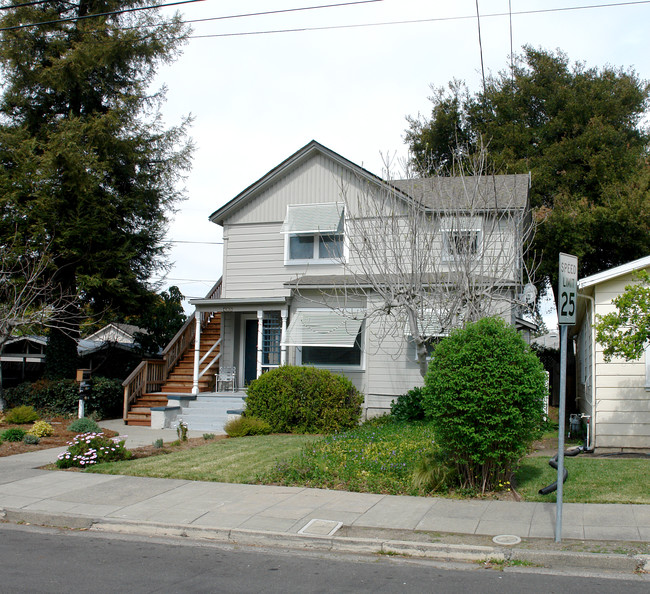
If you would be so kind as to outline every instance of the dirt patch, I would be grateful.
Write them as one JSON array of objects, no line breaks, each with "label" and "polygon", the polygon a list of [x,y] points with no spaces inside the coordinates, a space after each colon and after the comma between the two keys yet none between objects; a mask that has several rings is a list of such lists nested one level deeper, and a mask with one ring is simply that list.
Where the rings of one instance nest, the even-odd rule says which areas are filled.
[{"label": "dirt patch", "polygon": [[[79,433],[66,430],[67,428],[74,419],[63,417],[43,417],[41,420],[48,422],[52,427],[54,431],[52,435],[40,438],[39,444],[26,444],[22,441],[16,442],[11,442],[3,441],[0,445],[0,457],[59,447],[64,447]],[[7,429],[14,428],[18,428],[27,432],[32,428],[33,423],[18,425],[0,422],[0,434]],[[102,429],[105,434],[109,437],[118,436],[117,432],[106,429]],[[99,424],[101,428],[101,422]]]}]

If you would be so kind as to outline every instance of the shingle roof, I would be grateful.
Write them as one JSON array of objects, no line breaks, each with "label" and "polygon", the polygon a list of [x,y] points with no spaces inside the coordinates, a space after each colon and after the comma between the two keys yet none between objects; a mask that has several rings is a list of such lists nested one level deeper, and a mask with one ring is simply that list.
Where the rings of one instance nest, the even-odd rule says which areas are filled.
[{"label": "shingle roof", "polygon": [[489,209],[507,210],[512,209],[522,209],[526,207],[528,200],[528,193],[530,185],[530,177],[526,174],[511,174],[509,175],[495,175],[452,177],[436,177],[417,179],[395,180],[390,183],[399,190],[415,199],[423,202],[425,206],[434,210],[448,210],[461,208],[474,211]]}]

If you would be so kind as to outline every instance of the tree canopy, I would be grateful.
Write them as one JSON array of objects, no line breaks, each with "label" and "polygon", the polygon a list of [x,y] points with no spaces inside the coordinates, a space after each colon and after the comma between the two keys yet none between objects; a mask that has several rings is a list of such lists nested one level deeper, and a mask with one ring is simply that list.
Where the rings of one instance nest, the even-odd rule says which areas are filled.
[{"label": "tree canopy", "polygon": [[556,284],[558,253],[562,251],[578,255],[582,277],[646,255],[650,252],[650,172],[646,161],[649,137],[642,121],[648,110],[650,87],[634,71],[611,67],[589,68],[583,63],[571,64],[566,54],[524,46],[522,54],[515,57],[514,67],[487,78],[484,90],[472,94],[462,81],[452,80],[446,88],[433,88],[431,118],[410,118],[406,139],[413,156],[413,165],[420,174],[451,173],[483,143],[487,144],[494,169],[501,173],[532,173],[531,202],[539,224],[532,251],[542,260],[538,273]]},{"label": "tree canopy", "polygon": [[624,292],[612,301],[617,311],[598,317],[595,325],[597,341],[605,347],[603,352],[605,360],[609,361],[616,356],[621,357],[627,360],[639,359],[650,342],[650,274],[645,269],[637,274],[638,282],[626,286]]},{"label": "tree canopy", "polygon": [[77,304],[60,313],[62,327],[67,320],[110,312],[131,313],[141,297],[152,292],[148,284],[151,275],[164,264],[164,235],[169,217],[182,194],[178,186],[179,178],[189,166],[191,147],[186,138],[187,119],[175,127],[164,127],[159,109],[165,93],[147,91],[159,66],[174,59],[188,32],[178,16],[163,19],[156,7],[158,1],[128,0],[80,0],[77,4],[57,0],[8,8],[13,3],[1,2],[7,9],[0,14],[0,68],[4,77],[0,106],[0,206],[2,232],[15,227],[20,237],[49,244],[52,257],[51,277],[62,293],[77,297]]},{"label": "tree canopy", "polygon": [[135,338],[144,354],[155,354],[167,345],[184,324],[186,317],[182,305],[183,296],[177,286],[171,286],[168,291],[163,291],[151,298],[151,302],[134,321],[145,332],[136,332]]}]

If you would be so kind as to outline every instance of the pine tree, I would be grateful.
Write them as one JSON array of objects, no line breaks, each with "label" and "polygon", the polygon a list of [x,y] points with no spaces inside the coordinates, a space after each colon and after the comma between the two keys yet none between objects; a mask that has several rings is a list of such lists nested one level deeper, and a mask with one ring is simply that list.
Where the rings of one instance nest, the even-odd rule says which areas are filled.
[{"label": "pine tree", "polygon": [[[9,190],[0,196],[3,229],[12,228],[31,241],[48,241],[53,258],[52,277],[62,292],[79,299],[59,314],[52,346],[77,338],[79,322],[88,315],[99,315],[106,311],[127,313],[149,292],[148,280],[164,263],[163,238],[171,211],[183,193],[178,187],[179,178],[189,166],[192,147],[185,137],[189,119],[172,128],[164,128],[159,109],[165,93],[147,91],[159,65],[172,61],[189,33],[178,15],[164,20],[154,2],[134,0],[81,0],[77,3],[54,1],[4,10],[0,16],[0,64],[5,82],[0,100],[0,187]],[[50,370],[62,367],[50,364]]]}]

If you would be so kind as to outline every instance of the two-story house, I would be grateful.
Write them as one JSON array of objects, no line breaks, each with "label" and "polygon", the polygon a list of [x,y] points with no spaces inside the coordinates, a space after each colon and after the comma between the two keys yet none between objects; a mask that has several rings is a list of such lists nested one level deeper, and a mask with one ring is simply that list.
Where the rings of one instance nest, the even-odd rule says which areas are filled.
[{"label": "two-story house", "polygon": [[368,416],[388,411],[393,398],[422,383],[421,363],[416,356],[416,339],[431,342],[464,320],[496,313],[526,327],[515,304],[522,294],[524,282],[523,244],[528,222],[529,175],[518,175],[385,181],[313,140],[210,215],[210,220],[223,228],[223,277],[206,298],[190,300],[197,312],[178,336],[179,345],[165,350],[165,368],[153,382],[142,379],[142,391],[161,388],[166,393],[190,390],[163,377],[178,364],[183,349],[195,350],[185,363],[184,382],[190,380],[193,394],[213,389],[208,380],[218,369],[235,369],[234,383],[239,389],[268,370],[283,364],[318,365],[348,376],[365,396],[365,411]]}]

